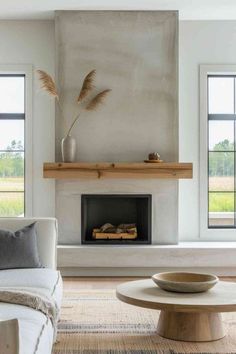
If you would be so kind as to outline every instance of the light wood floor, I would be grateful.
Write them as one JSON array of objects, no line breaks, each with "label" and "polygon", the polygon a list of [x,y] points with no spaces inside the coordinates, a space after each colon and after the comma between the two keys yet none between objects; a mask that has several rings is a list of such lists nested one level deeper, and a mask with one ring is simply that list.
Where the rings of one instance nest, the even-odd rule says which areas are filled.
[{"label": "light wood floor", "polygon": [[[114,289],[121,283],[133,280],[144,279],[144,277],[113,277],[115,278],[109,277],[63,277],[64,290],[79,289]],[[226,281],[231,281],[236,282],[236,277],[221,277],[221,280]]]}]

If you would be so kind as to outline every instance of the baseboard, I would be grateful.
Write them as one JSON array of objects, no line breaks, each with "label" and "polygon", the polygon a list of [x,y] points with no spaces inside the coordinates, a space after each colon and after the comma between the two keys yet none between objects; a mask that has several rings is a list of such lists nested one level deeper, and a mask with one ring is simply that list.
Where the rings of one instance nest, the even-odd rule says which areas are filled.
[{"label": "baseboard", "polygon": [[142,268],[109,268],[102,267],[90,268],[79,268],[73,267],[74,268],[64,267],[59,269],[64,277],[68,276],[91,277],[100,277],[105,276],[114,277],[129,276],[133,277],[140,276],[150,276],[158,272],[171,271],[175,270],[176,271],[189,271],[207,273],[211,273],[215,274],[219,276],[236,276],[236,267],[206,267],[182,268],[178,267],[172,268],[174,267],[164,268],[148,268],[150,267]]}]

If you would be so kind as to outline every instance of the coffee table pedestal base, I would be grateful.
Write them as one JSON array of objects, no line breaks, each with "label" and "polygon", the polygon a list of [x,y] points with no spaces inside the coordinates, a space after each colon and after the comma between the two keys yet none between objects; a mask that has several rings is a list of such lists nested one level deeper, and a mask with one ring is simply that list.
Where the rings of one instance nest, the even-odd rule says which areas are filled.
[{"label": "coffee table pedestal base", "polygon": [[159,335],[165,338],[182,341],[192,341],[197,342],[212,341],[220,339],[225,336],[223,325],[220,313],[194,312],[183,312],[161,311],[158,324],[157,331]]}]

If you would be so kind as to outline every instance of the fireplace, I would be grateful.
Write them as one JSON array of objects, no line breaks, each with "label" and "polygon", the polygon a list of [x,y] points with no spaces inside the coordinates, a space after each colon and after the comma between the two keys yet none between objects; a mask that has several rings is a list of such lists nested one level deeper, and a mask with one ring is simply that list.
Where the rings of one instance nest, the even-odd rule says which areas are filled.
[{"label": "fireplace", "polygon": [[151,195],[143,194],[87,194],[81,196],[81,237],[82,244],[151,244],[151,215],[152,199]]}]

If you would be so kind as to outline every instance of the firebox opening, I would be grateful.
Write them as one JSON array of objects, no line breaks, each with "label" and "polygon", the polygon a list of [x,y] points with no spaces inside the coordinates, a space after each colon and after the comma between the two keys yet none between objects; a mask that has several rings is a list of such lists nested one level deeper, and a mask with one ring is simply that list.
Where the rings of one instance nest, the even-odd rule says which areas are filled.
[{"label": "firebox opening", "polygon": [[137,194],[139,195],[129,194],[124,195],[118,194],[114,195],[104,194],[89,194],[85,195],[82,195],[81,201],[82,221],[81,230],[82,244],[151,244],[151,204],[152,202],[151,195]]}]

